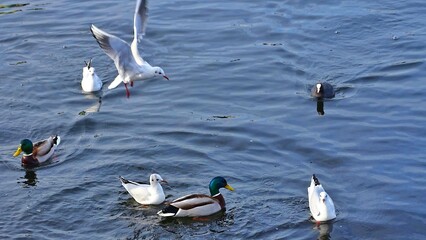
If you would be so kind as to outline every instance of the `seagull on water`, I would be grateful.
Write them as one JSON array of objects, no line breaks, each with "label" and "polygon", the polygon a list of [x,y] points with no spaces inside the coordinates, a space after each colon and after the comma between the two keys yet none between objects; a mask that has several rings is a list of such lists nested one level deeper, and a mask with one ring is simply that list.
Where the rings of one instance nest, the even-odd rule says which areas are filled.
[{"label": "seagull on water", "polygon": [[90,59],[89,62],[84,61],[86,65],[87,66],[83,67],[83,71],[82,73],[83,77],[81,82],[81,86],[84,92],[95,92],[101,90],[103,84],[101,80],[98,76],[95,71],[95,69],[92,65],[92,59]]},{"label": "seagull on water", "polygon": [[157,205],[163,203],[165,199],[165,195],[162,188],[161,183],[168,183],[158,174],[150,174],[150,184],[144,184],[133,181],[128,180],[120,176],[119,178],[123,186],[136,201],[141,204],[146,205]]},{"label": "seagull on water", "polygon": [[127,86],[129,82],[132,87],[135,80],[144,80],[159,76],[163,77],[168,80],[170,79],[165,74],[162,68],[152,66],[141,57],[138,50],[138,44],[145,34],[148,13],[147,4],[147,0],[137,0],[134,18],[134,37],[131,45],[121,39],[98,28],[92,24],[91,27],[91,31],[94,37],[100,46],[105,52],[114,62],[118,72],[118,76],[114,80],[108,87],[109,90],[117,87],[122,82],[124,83],[126,90],[126,96],[129,97],[130,93]]},{"label": "seagull on water", "polygon": [[331,198],[324,189],[322,185],[314,174],[311,179],[311,183],[308,189],[309,208],[313,218],[318,222],[323,222],[331,220],[336,218],[335,206]]}]

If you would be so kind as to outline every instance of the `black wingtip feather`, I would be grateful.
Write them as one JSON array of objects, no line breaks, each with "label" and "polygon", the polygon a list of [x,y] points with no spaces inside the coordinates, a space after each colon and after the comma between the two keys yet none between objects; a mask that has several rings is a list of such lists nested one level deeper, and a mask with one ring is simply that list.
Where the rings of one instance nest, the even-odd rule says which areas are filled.
[{"label": "black wingtip feather", "polygon": [[99,42],[95,34],[93,29],[94,27],[94,25],[91,25],[90,30],[92,34],[92,36],[97,40],[98,44]]},{"label": "black wingtip feather", "polygon": [[124,184],[126,184],[131,183],[129,181],[121,176],[119,176],[120,181]]},{"label": "black wingtip feather", "polygon": [[[96,31],[96,28],[95,30],[93,29],[97,27],[92,24],[90,30],[92,34],[92,35],[95,39],[100,47],[105,50],[107,50],[111,48],[110,46],[102,42],[109,42],[109,38],[108,36],[103,34],[101,36],[100,34],[96,35],[94,31]],[[100,28],[99,31],[101,31]]]},{"label": "black wingtip feather", "polygon": [[312,176],[315,183],[315,187],[316,186],[320,185],[320,183],[318,179],[315,175],[314,173],[313,176]]},{"label": "black wingtip feather", "polygon": [[95,33],[94,34],[94,29],[92,28],[96,27],[92,24],[90,28],[90,30],[92,34],[92,35],[96,40],[100,47],[102,48],[102,44],[98,38],[97,37]]}]

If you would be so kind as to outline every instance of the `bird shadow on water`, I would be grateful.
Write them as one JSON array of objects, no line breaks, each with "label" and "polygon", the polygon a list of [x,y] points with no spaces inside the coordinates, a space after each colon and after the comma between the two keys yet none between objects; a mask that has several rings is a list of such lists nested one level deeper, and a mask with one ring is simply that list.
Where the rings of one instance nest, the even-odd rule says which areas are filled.
[{"label": "bird shadow on water", "polygon": [[92,99],[96,101],[95,104],[94,104],[87,108],[79,112],[78,115],[83,116],[89,113],[99,112],[102,105],[102,98],[103,94],[102,91],[100,91],[96,93],[86,93],[85,96],[88,99]]},{"label": "bird shadow on water", "polygon": [[325,115],[325,102],[329,102],[333,100],[332,99],[316,98],[314,98],[314,100],[316,103],[316,112],[321,116]]},{"label": "bird shadow on water", "polygon": [[19,178],[18,183],[19,184],[21,184],[23,188],[35,187],[38,182],[37,176],[36,172],[32,169],[27,169],[25,170],[25,174],[24,176]]},{"label": "bird shadow on water", "polygon": [[232,211],[226,212],[220,212],[211,216],[195,218],[185,217],[187,218],[175,218],[171,217],[167,218],[157,216],[155,213],[165,206],[147,206],[143,207],[132,199],[128,199],[126,200],[120,200],[120,208],[125,207],[128,211],[124,214],[120,211],[121,218],[125,220],[129,229],[133,229],[131,235],[125,238],[128,239],[143,239],[155,236],[162,236],[162,239],[196,239],[203,238],[212,234],[221,233],[229,230],[230,226],[234,224],[234,215]]},{"label": "bird shadow on water", "polygon": [[17,184],[21,185],[23,188],[36,187],[40,180],[38,179],[36,171],[39,170],[46,168],[49,168],[58,164],[62,162],[58,160],[58,156],[55,154],[53,157],[43,162],[41,162],[39,166],[33,167],[23,167],[23,166],[19,164],[21,160],[17,161],[17,159],[8,160],[0,161],[3,165],[11,171],[22,172],[24,172],[24,176],[17,178]]},{"label": "bird shadow on water", "polygon": [[159,225],[166,231],[175,235],[185,238],[191,236],[201,236],[213,233],[221,233],[229,230],[229,227],[234,224],[234,215],[231,208],[231,210],[227,212],[223,211],[210,216],[204,217],[193,218],[189,217],[179,218],[163,218],[159,221]]},{"label": "bird shadow on water", "polygon": [[40,164],[39,166],[30,168],[22,167],[25,172],[24,176],[19,178],[17,183],[21,185],[22,185],[23,188],[36,187],[39,180],[37,177],[36,170],[38,170],[54,166],[59,163],[56,156],[53,156],[53,157],[41,163]]},{"label": "bird shadow on water", "polygon": [[333,222],[331,221],[327,222],[326,222],[319,224],[315,224],[315,227],[312,229],[318,230],[318,232],[319,234],[317,239],[320,240],[328,240],[332,239],[331,237],[331,233],[333,230]]},{"label": "bird shadow on water", "polygon": [[323,115],[325,114],[324,107],[324,100],[322,99],[318,99],[316,100],[317,104],[317,109],[316,107],[318,115]]}]

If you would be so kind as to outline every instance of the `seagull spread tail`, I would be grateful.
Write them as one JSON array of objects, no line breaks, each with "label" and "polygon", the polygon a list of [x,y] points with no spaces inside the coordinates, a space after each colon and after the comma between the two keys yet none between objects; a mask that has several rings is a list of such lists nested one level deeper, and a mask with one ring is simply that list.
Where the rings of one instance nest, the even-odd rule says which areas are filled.
[{"label": "seagull spread tail", "polygon": [[316,174],[313,174],[312,179],[313,179],[315,183],[315,187],[316,186],[320,185],[320,183],[318,179],[315,175]]},{"label": "seagull spread tail", "polygon": [[121,76],[119,74],[114,80],[108,87],[108,89],[113,89],[117,87],[122,81],[123,83],[123,80]]}]

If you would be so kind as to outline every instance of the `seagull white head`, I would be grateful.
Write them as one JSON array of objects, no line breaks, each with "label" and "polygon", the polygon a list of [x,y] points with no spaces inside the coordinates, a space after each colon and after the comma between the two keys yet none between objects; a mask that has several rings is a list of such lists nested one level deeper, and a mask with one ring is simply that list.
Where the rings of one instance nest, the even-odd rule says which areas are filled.
[{"label": "seagull white head", "polygon": [[327,198],[328,197],[326,192],[321,192],[320,195],[320,201],[324,203],[325,203],[325,202]]},{"label": "seagull white head", "polygon": [[159,76],[163,77],[168,80],[170,79],[165,75],[165,74],[163,69],[159,67],[153,67],[155,76]]},{"label": "seagull white head", "polygon": [[89,62],[84,61],[86,65],[83,69],[83,75],[86,76],[93,76],[95,73],[95,68],[91,66],[92,62],[92,59],[90,59]]},{"label": "seagull white head", "polygon": [[89,77],[94,75],[95,73],[95,68],[91,67],[91,68],[84,67],[83,70],[83,75]]},{"label": "seagull white head", "polygon": [[317,83],[316,86],[316,93],[320,93],[322,85],[321,83]]},{"label": "seagull white head", "polygon": [[150,177],[150,184],[153,185],[159,184],[162,183],[167,183],[167,181],[166,181],[158,174],[151,174]]}]

